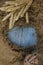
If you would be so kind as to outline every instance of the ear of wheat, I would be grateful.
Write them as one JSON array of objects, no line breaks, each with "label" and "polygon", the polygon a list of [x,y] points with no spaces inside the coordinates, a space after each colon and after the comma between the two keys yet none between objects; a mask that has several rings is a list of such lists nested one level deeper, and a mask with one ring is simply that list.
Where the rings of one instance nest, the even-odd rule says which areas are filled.
[{"label": "ear of wheat", "polygon": [[4,5],[1,7],[0,6],[0,10],[8,13],[2,20],[3,21],[7,20],[8,18],[10,20],[9,25],[9,29],[13,28],[14,24],[19,18],[24,17],[24,13],[25,14],[26,22],[27,24],[29,22],[29,18],[27,10],[28,10],[31,5],[33,1],[34,0],[16,0],[14,1],[5,1]]}]

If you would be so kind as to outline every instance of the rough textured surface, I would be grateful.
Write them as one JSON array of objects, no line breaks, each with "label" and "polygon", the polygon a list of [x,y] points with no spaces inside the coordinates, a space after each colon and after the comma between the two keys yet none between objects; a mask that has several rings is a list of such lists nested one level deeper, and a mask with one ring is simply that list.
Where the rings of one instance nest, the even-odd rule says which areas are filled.
[{"label": "rough textured surface", "polygon": [[[39,37],[39,42],[38,42],[37,50],[39,52],[39,61],[40,62],[39,65],[43,65],[43,0],[34,0],[31,7],[30,7],[30,9],[29,9],[29,17],[30,19],[29,20],[30,20],[30,23],[28,24],[29,26],[35,26],[36,29]],[[19,57],[20,59],[19,60],[22,58],[22,55],[21,54],[22,54],[22,52],[20,52],[19,53],[15,51],[13,52],[8,44],[9,43],[8,40],[6,40],[6,36],[5,36],[6,35],[6,31],[8,31],[7,27],[8,28],[8,23],[7,23],[9,21],[3,22],[1,21],[2,17],[3,17],[4,13],[1,14],[0,12],[0,65],[17,65],[17,63],[18,63],[18,65],[21,65],[22,64],[21,61],[18,62],[17,60],[16,60],[17,62],[14,63],[12,62],[12,63],[10,61],[12,61],[13,59],[15,60],[16,59],[16,57],[18,58]],[[27,25],[24,22],[23,23],[22,22],[19,22],[20,20],[19,20],[18,23],[15,24],[15,25],[19,25],[20,24],[21,25],[22,24],[22,25]],[[24,19],[21,20],[24,21]],[[2,0],[4,2],[4,0]],[[2,4],[0,3],[0,5]],[[17,47],[15,47],[16,49]],[[20,23],[18,24],[18,23]],[[3,34],[5,34],[3,35]],[[20,63],[21,63],[21,64]]]},{"label": "rough textured surface", "polygon": [[34,27],[21,27],[21,28],[17,26],[12,29],[8,31],[8,35],[7,36],[10,41],[10,43],[11,41],[14,46],[14,44],[24,48],[28,47],[26,48],[31,47],[38,44],[37,43],[38,38],[37,33]]}]

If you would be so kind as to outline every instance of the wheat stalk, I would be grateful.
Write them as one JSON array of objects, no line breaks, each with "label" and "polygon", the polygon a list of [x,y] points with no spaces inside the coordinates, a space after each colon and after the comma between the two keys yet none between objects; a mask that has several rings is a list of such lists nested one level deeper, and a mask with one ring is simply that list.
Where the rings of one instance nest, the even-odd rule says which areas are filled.
[{"label": "wheat stalk", "polygon": [[10,30],[13,26],[12,27],[13,19],[13,11],[10,18],[9,27]]},{"label": "wheat stalk", "polygon": [[29,8],[33,1],[34,0],[30,0],[27,4],[21,16],[22,18],[26,12]]},{"label": "wheat stalk", "polygon": [[29,16],[27,11],[25,17],[26,15],[26,23],[29,23]]},{"label": "wheat stalk", "polygon": [[5,16],[2,20],[3,21],[4,21],[10,17],[11,15],[11,13],[9,13],[9,14]]}]

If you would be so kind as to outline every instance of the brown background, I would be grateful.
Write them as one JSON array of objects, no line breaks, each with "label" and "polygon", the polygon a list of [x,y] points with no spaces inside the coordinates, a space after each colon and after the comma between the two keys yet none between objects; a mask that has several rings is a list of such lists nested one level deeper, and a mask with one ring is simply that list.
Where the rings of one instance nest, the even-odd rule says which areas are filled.
[{"label": "brown background", "polygon": [[[38,64],[43,65],[43,0],[34,0],[31,7],[30,8],[28,12],[29,12],[29,17],[30,23],[28,25],[36,26],[34,27],[36,28],[39,38],[38,40],[40,41],[38,41],[37,50],[39,54],[39,61],[40,63]],[[16,62],[12,64],[12,63],[9,62],[12,61],[13,57],[15,61],[16,57],[20,57],[18,58],[22,57],[21,52],[12,51],[10,46],[7,44],[9,43],[8,40],[7,41],[5,36],[8,25],[7,22],[9,21],[5,22],[2,22],[1,20],[3,17],[3,15],[4,13],[1,14],[1,11],[0,13],[0,65],[20,65],[23,64],[19,61]],[[4,0],[0,0],[1,1],[0,6],[3,4],[1,3],[5,1]],[[16,23],[18,26],[19,21],[18,23]],[[20,23],[23,24],[25,23]],[[23,19],[23,21],[24,21],[24,20]],[[22,64],[20,64],[20,63],[21,63]]]}]

